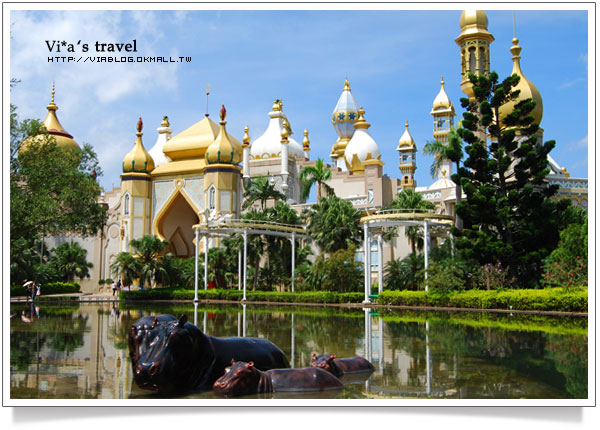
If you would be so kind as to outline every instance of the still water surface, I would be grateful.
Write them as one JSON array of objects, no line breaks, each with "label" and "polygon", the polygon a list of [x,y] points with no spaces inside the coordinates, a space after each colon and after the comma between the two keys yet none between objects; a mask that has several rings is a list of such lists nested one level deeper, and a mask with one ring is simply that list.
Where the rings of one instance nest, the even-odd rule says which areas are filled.
[{"label": "still water surface", "polygon": [[[469,398],[506,399],[587,398],[587,318],[548,317],[481,313],[429,312],[310,307],[199,304],[156,305],[93,303],[54,306],[46,303],[34,308],[31,304],[11,304],[10,368],[11,399],[101,399],[156,398],[156,394],[138,388],[133,379],[127,344],[128,329],[134,321],[142,316],[167,313],[174,315],[187,314],[189,319],[209,335],[261,337],[269,339],[285,352],[294,368],[310,366],[311,353],[335,353],[338,357],[365,356],[375,365],[376,371],[367,379],[350,381],[342,391],[298,396],[304,398]],[[187,398],[216,398],[211,392],[190,394]]]}]

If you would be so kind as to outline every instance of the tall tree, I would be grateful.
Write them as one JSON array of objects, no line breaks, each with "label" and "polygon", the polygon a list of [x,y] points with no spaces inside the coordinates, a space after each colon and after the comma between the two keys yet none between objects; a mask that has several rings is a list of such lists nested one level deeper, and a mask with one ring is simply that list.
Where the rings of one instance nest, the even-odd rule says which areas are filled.
[{"label": "tall tree", "polygon": [[[463,141],[453,128],[448,135],[448,143],[443,143],[438,141],[428,142],[424,147],[422,152],[426,155],[433,155],[434,157],[430,172],[432,177],[437,176],[444,160],[449,160],[454,163],[456,167],[455,172],[450,179],[455,183],[456,205],[460,204],[462,197],[462,190],[460,176],[461,171],[460,166],[464,154],[463,149]],[[456,219],[456,227],[462,230],[462,219],[457,214]]]},{"label": "tall tree", "polygon": [[[433,203],[423,199],[422,194],[410,189],[406,189],[399,193],[396,198],[388,203],[385,207],[385,209],[396,209],[409,211],[412,210],[421,212],[427,210],[433,210],[435,207]],[[405,234],[409,241],[411,248],[413,254],[423,249],[424,243],[422,227],[418,226],[409,226],[405,228]],[[389,239],[391,231],[384,236]],[[395,228],[392,234],[396,235]]]},{"label": "tall tree", "polygon": [[74,243],[64,242],[51,251],[54,255],[50,256],[49,264],[54,267],[56,271],[62,278],[65,282],[73,282],[75,277],[82,278],[89,277],[89,269],[93,267],[93,264],[87,261],[87,251],[80,247],[78,243]]},{"label": "tall tree", "polygon": [[139,277],[140,269],[139,261],[129,252],[121,252],[116,255],[110,267],[113,274],[120,279],[121,279],[123,286],[131,286],[133,280]]},{"label": "tall tree", "polygon": [[331,179],[332,173],[330,169],[326,167],[322,159],[318,158],[316,161],[314,166],[308,166],[303,168],[300,173],[299,178],[303,184],[301,192],[301,196],[303,200],[307,199],[310,193],[312,187],[316,182],[317,186],[317,203],[321,200],[323,188],[328,195],[333,193],[333,188],[325,182]]},{"label": "tall tree", "polygon": [[[558,186],[546,184],[545,178],[549,171],[547,156],[555,145],[555,141],[541,142],[536,133],[539,128],[531,114],[535,106],[535,101],[531,99],[520,100],[515,104],[512,112],[503,118],[499,116],[500,107],[507,103],[518,100],[519,91],[513,91],[520,78],[515,74],[499,82],[497,73],[492,72],[489,77],[470,75],[470,80],[474,87],[475,100],[461,99],[461,105],[467,110],[463,115],[462,127],[456,132],[466,144],[467,157],[460,171],[461,183],[467,198],[457,205],[457,214],[463,219],[464,227],[462,231],[454,229],[455,243],[464,258],[477,260],[481,265],[500,262],[510,268],[511,274],[522,286],[534,286],[540,278],[543,260],[555,248],[559,238],[560,213],[569,203],[565,201],[558,202],[551,199],[556,193]],[[490,142],[482,140],[480,136],[489,136]]]},{"label": "tall tree", "polygon": [[354,208],[349,201],[341,199],[335,195],[331,195],[324,197],[310,208],[307,214],[309,220],[307,231],[309,235],[324,252],[329,253],[342,249],[347,249],[351,244],[359,245],[361,235],[360,218],[360,212]]},{"label": "tall tree", "polygon": [[165,270],[160,266],[160,260],[165,252],[168,242],[160,240],[157,236],[144,235],[140,238],[131,240],[130,244],[134,251],[139,264],[139,284],[140,288],[143,288],[147,281],[151,283],[157,279],[157,272]]},{"label": "tall tree", "polygon": [[249,180],[243,195],[245,199],[242,208],[246,209],[253,205],[256,201],[260,201],[262,212],[265,209],[266,203],[269,199],[278,200],[285,200],[285,195],[275,188],[275,184],[271,184],[268,177],[264,176]]}]

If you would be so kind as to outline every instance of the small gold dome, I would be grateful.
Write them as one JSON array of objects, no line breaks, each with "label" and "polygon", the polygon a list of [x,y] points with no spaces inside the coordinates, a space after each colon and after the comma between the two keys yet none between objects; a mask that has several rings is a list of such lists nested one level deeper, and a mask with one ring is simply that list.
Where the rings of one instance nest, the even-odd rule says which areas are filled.
[{"label": "small gold dome", "polygon": [[[56,114],[58,107],[54,102],[55,90],[55,86],[53,82],[52,91],[52,97],[50,102],[47,107],[48,112],[46,117],[42,123],[48,134],[54,138],[58,147],[80,150],[80,147],[70,134],[65,130],[59,121]],[[22,142],[19,148],[19,153],[27,149],[28,146],[33,142],[44,142],[44,134],[39,134],[39,135],[28,137]]]},{"label": "small gold dome", "polygon": [[408,122],[408,120],[406,120],[405,127],[405,131],[399,140],[399,143],[397,149],[398,150],[409,148],[410,149],[415,149],[416,145],[414,140],[411,135],[408,128],[409,127]]},{"label": "small gold dome", "polygon": [[225,127],[226,123],[225,119],[226,115],[226,111],[223,104],[219,115],[221,117],[219,134],[212,144],[207,147],[205,158],[208,164],[214,164],[220,163],[227,164],[239,164],[242,158],[242,144],[234,138],[228,134]]},{"label": "small gold dome", "polygon": [[484,10],[463,10],[459,22],[460,26],[463,31],[469,26],[473,27],[477,27],[481,29],[487,30],[488,20]]},{"label": "small gold dome", "polygon": [[533,124],[540,125],[543,115],[543,105],[542,98],[540,93],[533,83],[526,78],[523,73],[520,66],[520,53],[522,48],[518,46],[519,40],[515,37],[512,41],[513,45],[510,50],[513,55],[513,69],[511,74],[516,74],[520,77],[520,81],[513,89],[513,91],[519,90],[520,92],[518,98],[503,105],[499,109],[499,116],[501,120],[512,112],[516,104],[525,99],[531,98],[536,102],[535,109],[529,114],[535,118]]},{"label": "small gold dome", "polygon": [[154,162],[151,156],[144,147],[142,141],[142,132],[143,124],[141,116],[137,123],[137,127],[136,140],[134,144],[134,148],[128,153],[126,155],[123,160],[123,173],[137,172],[140,173],[149,173],[155,168]]},{"label": "small gold dome", "polygon": [[440,91],[434,100],[433,105],[433,110],[442,109],[448,109],[452,107],[452,104],[448,96],[445,91],[444,85],[445,83],[442,76],[441,79],[441,87]]}]

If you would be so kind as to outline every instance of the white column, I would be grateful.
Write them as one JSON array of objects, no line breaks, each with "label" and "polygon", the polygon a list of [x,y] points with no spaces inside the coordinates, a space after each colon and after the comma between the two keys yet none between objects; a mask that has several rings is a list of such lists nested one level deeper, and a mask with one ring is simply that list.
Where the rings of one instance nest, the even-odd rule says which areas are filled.
[{"label": "white column", "polygon": [[243,315],[242,319],[243,321],[242,330],[242,336],[245,337],[246,337],[246,305],[245,303],[241,306],[243,306]]},{"label": "white column", "polygon": [[250,177],[249,172],[249,162],[250,150],[250,146],[243,146],[243,178],[246,179]]},{"label": "white column", "polygon": [[426,325],[426,361],[427,383],[427,394],[431,394],[432,377],[431,370],[432,372],[431,360],[429,340],[429,323],[427,320]]},{"label": "white column", "polygon": [[242,250],[240,249],[238,253],[238,290],[241,290],[242,286]]},{"label": "white column", "polygon": [[428,276],[427,272],[428,266],[429,240],[429,237],[428,222],[424,220],[424,258],[425,280],[425,291],[428,291]]},{"label": "white column", "polygon": [[205,261],[204,268],[204,290],[207,290],[208,282],[208,235],[205,235],[204,238],[205,243],[204,244],[204,263]]},{"label": "white column", "polygon": [[383,258],[382,253],[383,241],[382,234],[378,234],[377,236],[378,254],[378,293],[380,294],[383,290]]},{"label": "white column", "polygon": [[291,237],[292,246],[291,275],[291,291],[294,292],[294,288],[295,268],[295,233],[292,233],[292,239]]},{"label": "white column", "polygon": [[288,169],[289,157],[289,144],[287,140],[282,139],[281,144],[282,149],[281,154],[281,174],[284,175],[288,175],[289,173]]},{"label": "white column", "polygon": [[294,313],[292,313],[291,318],[291,368],[294,368],[295,348],[295,343],[294,334],[295,336],[294,327]]},{"label": "white column", "polygon": [[384,349],[383,328],[383,319],[381,315],[379,317],[379,366],[380,370],[383,370],[384,353]]},{"label": "white column", "polygon": [[194,325],[197,326],[198,324],[198,303],[196,300],[194,303]]},{"label": "white column", "polygon": [[[243,265],[244,263],[243,272],[243,298],[242,300],[246,301],[247,279],[247,230],[244,230],[243,235],[244,242],[243,253]],[[244,308],[244,316],[245,314],[245,306]],[[245,324],[244,326],[244,331],[245,329]]]},{"label": "white column", "polygon": [[195,263],[194,284],[195,293],[194,298],[194,302],[198,302],[198,265],[199,243],[199,232],[197,229],[195,232]]},{"label": "white column", "polygon": [[370,303],[369,297],[370,281],[370,264],[369,257],[370,249],[369,242],[368,225],[366,222],[363,226],[364,232],[363,253],[364,251],[364,272],[365,276],[364,283],[365,299],[363,303]]},{"label": "white column", "polygon": [[207,313],[205,310],[203,318],[203,332],[206,333],[207,331]]}]

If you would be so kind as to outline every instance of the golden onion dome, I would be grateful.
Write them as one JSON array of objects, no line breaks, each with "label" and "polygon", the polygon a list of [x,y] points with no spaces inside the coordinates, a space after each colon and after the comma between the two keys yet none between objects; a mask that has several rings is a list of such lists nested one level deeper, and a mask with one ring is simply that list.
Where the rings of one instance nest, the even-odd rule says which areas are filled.
[{"label": "golden onion dome", "polygon": [[487,30],[488,24],[488,20],[484,10],[463,10],[459,20],[462,33],[471,28],[476,28],[484,30]]},{"label": "golden onion dome", "polygon": [[226,110],[223,104],[220,113],[220,129],[219,134],[212,144],[210,144],[206,150],[205,159],[209,164],[239,164],[242,158],[242,144],[234,138],[228,134],[225,127],[226,123],[225,119],[226,115]]},{"label": "golden onion dome", "polygon": [[510,49],[513,56],[513,69],[511,74],[517,74],[520,78],[519,82],[513,89],[513,91],[519,90],[520,92],[516,100],[511,101],[503,105],[499,109],[499,116],[501,120],[512,112],[516,104],[525,99],[532,98],[536,104],[530,115],[534,117],[534,121],[533,124],[540,125],[543,115],[543,105],[542,98],[540,93],[533,83],[526,78],[523,73],[520,66],[520,53],[522,48],[518,46],[519,40],[514,37],[512,41],[513,45]]},{"label": "golden onion dome", "polygon": [[444,85],[445,83],[442,76],[441,79],[441,87],[440,91],[434,100],[433,105],[433,111],[440,109],[448,109],[452,107],[452,104],[448,96],[445,91]]},{"label": "golden onion dome", "polygon": [[[79,146],[73,138],[73,136],[66,131],[59,121],[56,114],[58,107],[54,102],[55,90],[55,86],[53,82],[51,101],[46,108],[47,108],[48,112],[46,117],[42,123],[48,134],[54,138],[58,147],[80,150]],[[29,137],[22,142],[19,148],[19,152],[25,151],[31,142],[44,142],[44,134],[37,134],[39,135]]]},{"label": "golden onion dome", "polygon": [[415,142],[410,133],[409,130],[408,120],[406,120],[405,127],[405,131],[399,140],[399,144],[398,145],[397,150],[407,149],[413,149],[417,148]]},{"label": "golden onion dome", "polygon": [[142,173],[150,173],[155,167],[153,159],[143,146],[142,139],[142,132],[143,124],[141,116],[137,123],[137,131],[136,135],[137,137],[132,150],[126,154],[123,160],[123,173],[129,173],[133,172]]}]

